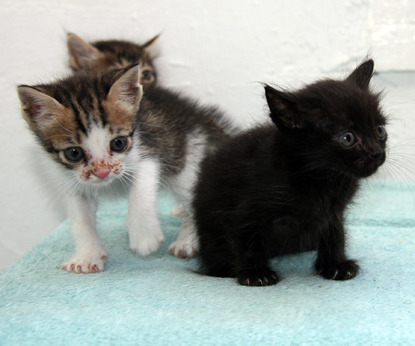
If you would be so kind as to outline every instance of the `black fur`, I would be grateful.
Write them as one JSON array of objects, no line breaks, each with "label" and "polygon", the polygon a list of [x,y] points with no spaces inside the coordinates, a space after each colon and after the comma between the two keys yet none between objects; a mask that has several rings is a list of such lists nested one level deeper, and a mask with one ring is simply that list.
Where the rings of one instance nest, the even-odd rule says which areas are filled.
[{"label": "black fur", "polygon": [[[271,111],[270,116],[276,126],[266,125],[249,130],[223,144],[217,152],[207,157],[202,164],[193,204],[200,243],[200,259],[202,270],[207,275],[226,277],[237,277],[239,284],[256,286],[271,285],[279,282],[279,277],[269,266],[269,260],[273,257],[288,253],[317,249],[316,271],[326,279],[345,280],[353,278],[357,273],[359,268],[355,261],[346,258],[345,247],[344,212],[358,189],[360,180],[373,174],[385,159],[386,133],[382,133],[386,121],[379,107],[379,95],[371,92],[368,87],[373,71],[373,60],[361,64],[345,81],[324,80],[307,86],[297,92],[285,92],[276,90],[269,86],[265,87],[267,101]],[[357,141],[353,146],[346,147],[340,143],[351,139],[347,132],[352,132]]]}]

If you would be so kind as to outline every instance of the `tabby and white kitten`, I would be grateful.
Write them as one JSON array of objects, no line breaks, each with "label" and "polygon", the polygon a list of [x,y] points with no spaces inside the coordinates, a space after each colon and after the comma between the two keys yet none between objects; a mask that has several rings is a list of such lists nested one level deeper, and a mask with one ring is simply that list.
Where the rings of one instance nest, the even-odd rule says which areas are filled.
[{"label": "tabby and white kitten", "polygon": [[149,88],[144,97],[142,87],[139,83],[140,68],[136,65],[120,70],[113,70],[101,73],[79,72],[70,77],[53,83],[33,86],[22,85],[17,88],[21,103],[23,116],[54,165],[57,174],[61,179],[67,201],[76,250],[74,256],[61,267],[66,270],[79,273],[102,272],[107,254],[99,239],[96,229],[96,216],[97,202],[100,197],[110,197],[119,192],[129,190],[129,206],[127,224],[131,249],[142,255],[147,255],[157,250],[164,237],[157,215],[156,199],[160,182],[168,183],[187,212],[184,217],[181,236],[171,247],[171,252],[183,257],[193,256],[197,250],[197,244],[188,207],[200,160],[224,137],[227,124],[216,110],[203,108],[170,92],[157,88]]},{"label": "tabby and white kitten", "polygon": [[159,36],[159,34],[142,44],[137,44],[129,41],[119,40],[104,40],[88,43],[75,34],[69,33],[67,37],[67,44],[70,61],[70,67],[75,71],[85,70],[99,72],[106,71],[110,69],[118,69],[127,67],[140,62],[141,72],[140,83],[145,87],[155,84],[157,79],[157,74],[153,63],[154,57],[153,47]]},{"label": "tabby and white kitten", "polygon": [[[152,86],[156,81],[156,74],[152,61],[152,49],[154,42],[158,39],[158,35],[141,45],[126,41],[113,40],[101,41],[89,44],[74,34],[69,34],[67,43],[70,56],[71,65],[74,70],[99,71],[122,67],[129,63],[144,62],[144,67],[140,79],[140,83],[145,87],[145,95],[156,103],[160,100],[164,100],[163,104],[169,103],[175,107],[166,107],[165,111],[172,115],[176,113],[178,117],[189,116],[192,118],[200,113],[201,109],[195,106],[187,107],[188,102],[177,94],[158,87],[149,93],[147,87]],[[191,228],[192,222],[186,219],[189,217],[189,211],[183,210],[183,206],[180,205],[172,210],[172,215],[176,216],[183,217],[183,225],[190,225],[182,228],[183,232],[180,233],[178,240],[170,246],[170,253],[181,258],[186,258],[195,256],[197,252],[198,243]],[[216,109],[210,108],[205,108],[201,113],[204,113],[203,117],[223,118]],[[239,132],[236,127],[233,127],[222,121],[221,125],[226,133],[226,135]],[[223,138],[218,138],[214,140],[216,146],[216,141]],[[205,122],[202,117],[200,121]],[[183,199],[179,197],[179,202]],[[176,105],[180,105],[177,109]]]}]

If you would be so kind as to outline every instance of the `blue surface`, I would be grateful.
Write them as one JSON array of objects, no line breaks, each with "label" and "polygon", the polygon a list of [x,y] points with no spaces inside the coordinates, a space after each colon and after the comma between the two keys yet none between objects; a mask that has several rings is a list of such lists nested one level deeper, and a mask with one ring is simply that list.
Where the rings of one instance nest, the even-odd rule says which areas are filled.
[{"label": "blue surface", "polygon": [[274,260],[273,264],[283,280],[275,286],[259,288],[239,286],[234,279],[213,278],[195,274],[198,263],[194,260],[180,260],[168,255],[168,245],[176,238],[181,220],[169,215],[174,202],[170,195],[162,195],[160,199],[160,213],[167,240],[158,253],[144,258],[132,254],[128,247],[128,238],[124,223],[127,205],[125,201],[102,205],[99,212],[99,230],[109,254],[104,273],[86,275],[69,273],[59,270],[60,264],[71,256],[73,249],[67,221],[29,253],[0,275],[0,345],[31,344],[138,344],[143,345],[248,344],[415,344],[415,185],[372,183],[365,186],[348,216],[348,254],[359,261],[362,271],[355,279],[343,282],[325,280],[313,273],[314,252],[287,256]]}]

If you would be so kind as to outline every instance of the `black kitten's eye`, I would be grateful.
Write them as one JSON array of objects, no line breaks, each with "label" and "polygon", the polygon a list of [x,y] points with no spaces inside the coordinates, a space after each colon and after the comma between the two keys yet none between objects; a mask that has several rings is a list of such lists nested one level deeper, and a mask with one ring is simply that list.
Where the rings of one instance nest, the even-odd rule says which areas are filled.
[{"label": "black kitten's eye", "polygon": [[143,80],[148,81],[152,79],[153,75],[152,71],[148,70],[144,70],[141,75],[142,79]]},{"label": "black kitten's eye", "polygon": [[386,130],[384,126],[382,125],[378,125],[377,128],[377,135],[380,140],[384,140],[386,137]]},{"label": "black kitten's eye", "polygon": [[121,152],[126,148],[128,140],[127,137],[123,136],[113,139],[110,143],[110,149],[113,151]]},{"label": "black kitten's eye", "polygon": [[354,134],[351,132],[346,132],[342,134],[341,134],[338,139],[340,144],[344,146],[345,147],[349,147],[353,146],[356,142],[356,138]]},{"label": "black kitten's eye", "polygon": [[82,148],[78,147],[72,147],[74,148],[69,148],[63,151],[66,158],[67,159],[72,162],[78,162],[84,158],[84,152]]}]

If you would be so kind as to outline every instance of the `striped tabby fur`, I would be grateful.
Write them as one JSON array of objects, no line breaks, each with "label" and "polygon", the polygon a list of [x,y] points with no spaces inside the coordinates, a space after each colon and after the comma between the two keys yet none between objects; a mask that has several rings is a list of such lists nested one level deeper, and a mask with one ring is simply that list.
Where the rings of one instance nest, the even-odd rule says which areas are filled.
[{"label": "striped tabby fur", "polygon": [[98,72],[106,71],[112,69],[120,69],[140,62],[141,72],[140,83],[145,87],[150,86],[156,83],[157,75],[153,61],[152,48],[159,36],[159,34],[142,44],[137,44],[129,41],[121,40],[104,40],[88,43],[78,36],[70,32],[67,37],[67,44],[70,61],[70,67],[75,71],[84,70]]},{"label": "striped tabby fur", "polygon": [[[233,129],[223,118],[220,112],[212,108],[204,108],[169,91],[156,87],[148,89],[143,96],[142,88],[139,82],[140,68],[136,65],[120,70],[111,70],[103,73],[79,72],[68,78],[49,84],[32,86],[20,85],[18,91],[22,106],[22,114],[44,149],[54,162],[54,168],[61,177],[71,219],[76,251],[75,256],[63,265],[64,269],[75,272],[97,272],[103,270],[106,253],[97,235],[95,223],[95,215],[98,198],[129,190],[129,208],[127,220],[131,248],[143,256],[156,251],[164,238],[157,215],[156,200],[160,183],[168,185],[184,208],[182,231],[178,239],[171,247],[171,252],[180,257],[191,257],[197,252],[198,244],[195,236],[190,201],[200,162],[208,151],[214,150],[218,142],[229,136]],[[81,150],[84,154],[80,159],[77,155]]]}]

